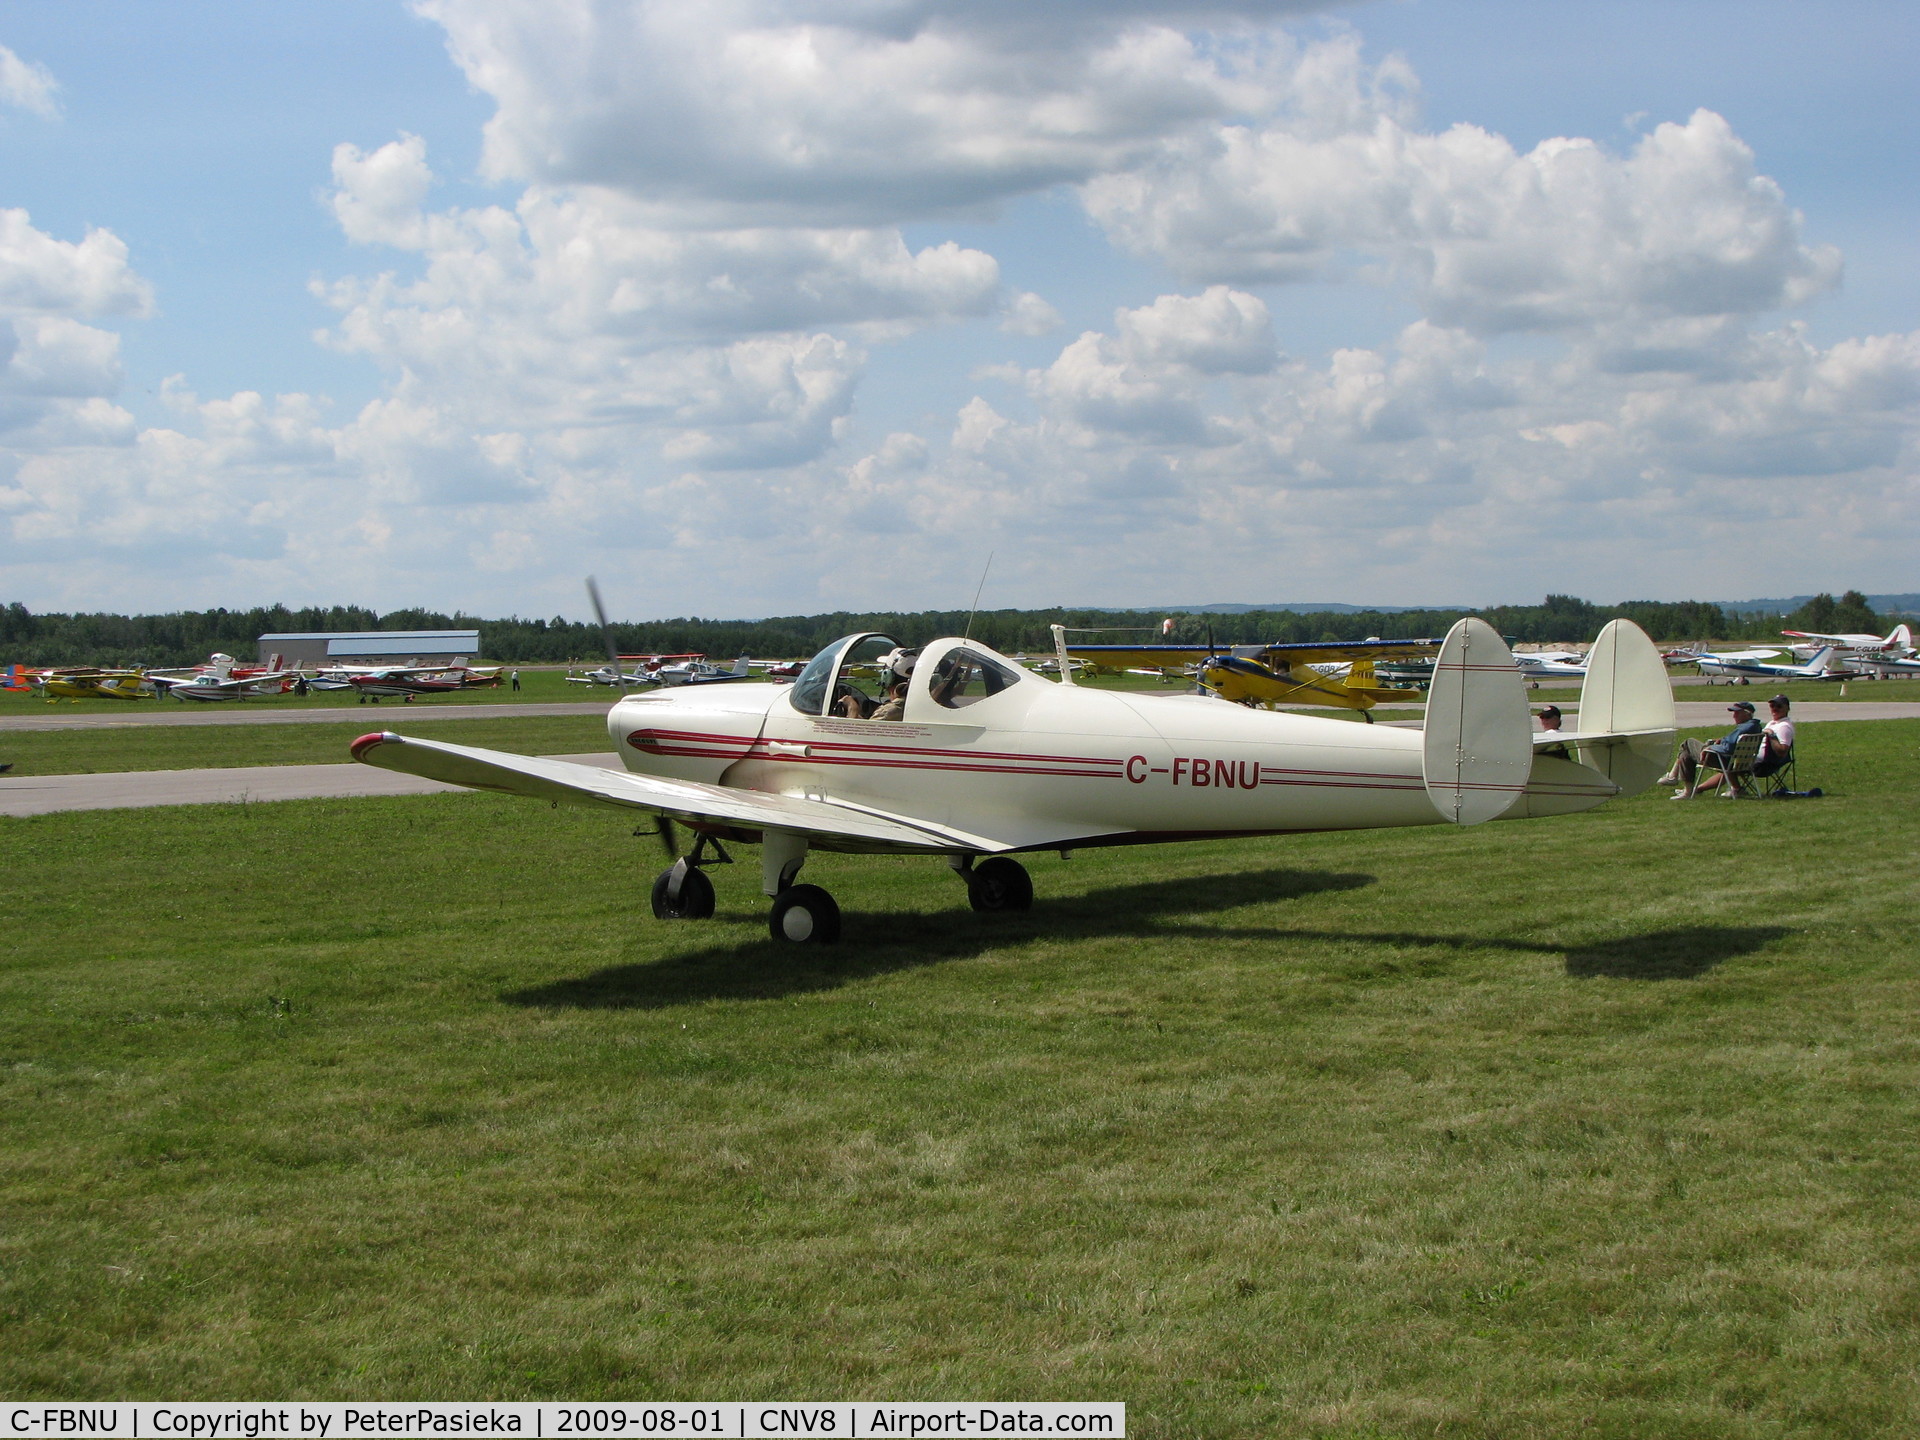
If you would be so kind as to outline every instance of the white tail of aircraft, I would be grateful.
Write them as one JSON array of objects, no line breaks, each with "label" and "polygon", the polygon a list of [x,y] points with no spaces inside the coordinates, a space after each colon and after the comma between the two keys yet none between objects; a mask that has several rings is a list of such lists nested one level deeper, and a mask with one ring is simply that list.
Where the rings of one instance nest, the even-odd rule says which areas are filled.
[{"label": "white tail of aircraft", "polygon": [[751,672],[751,661],[747,655],[741,655],[736,661],[731,672],[735,676],[748,676]]}]

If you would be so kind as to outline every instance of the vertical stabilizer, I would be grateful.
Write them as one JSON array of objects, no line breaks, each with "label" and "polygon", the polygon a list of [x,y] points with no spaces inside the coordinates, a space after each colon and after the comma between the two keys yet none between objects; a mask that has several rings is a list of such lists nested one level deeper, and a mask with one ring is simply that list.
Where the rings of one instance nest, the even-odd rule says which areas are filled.
[{"label": "vertical stabilizer", "polygon": [[1427,704],[1423,743],[1423,776],[1428,795],[1444,819],[1463,826],[1495,819],[1514,805],[1526,787],[1532,766],[1531,723],[1524,684],[1508,647],[1486,622],[1469,616],[1457,623],[1448,634],[1436,661]]},{"label": "vertical stabilizer", "polygon": [[1629,796],[1649,788],[1671,761],[1676,718],[1672,689],[1661,655],[1645,632],[1629,620],[1617,619],[1604,626],[1590,654],[1587,676],[1582,687],[1577,734],[1616,738],[1575,744],[1580,762],[1603,773]]}]

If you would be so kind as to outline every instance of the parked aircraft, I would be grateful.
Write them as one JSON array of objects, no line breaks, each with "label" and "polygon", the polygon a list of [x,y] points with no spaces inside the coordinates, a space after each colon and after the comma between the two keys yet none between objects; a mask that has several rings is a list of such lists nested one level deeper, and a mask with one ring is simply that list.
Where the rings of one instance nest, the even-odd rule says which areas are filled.
[{"label": "parked aircraft", "polygon": [[1824,634],[1786,630],[1781,634],[1812,643],[1792,646],[1792,653],[1803,660],[1808,659],[1821,646],[1831,645],[1838,649],[1843,660],[1853,663],[1871,656],[1905,657],[1914,654],[1914,642],[1910,626],[1903,622],[1884,637],[1858,633]]},{"label": "parked aircraft", "polygon": [[[1369,711],[1376,703],[1411,697],[1411,691],[1378,685],[1373,667],[1379,661],[1432,654],[1440,642],[1433,640],[1399,641],[1370,640],[1357,642],[1225,646],[1181,644],[1135,645],[1063,643],[1064,655],[1100,671],[1120,671],[1136,667],[1161,671],[1190,668],[1199,684],[1221,698],[1249,705],[1304,704]],[[1346,674],[1322,674],[1315,666],[1346,664]]]},{"label": "parked aircraft", "polygon": [[1556,677],[1583,678],[1587,672],[1585,657],[1580,651],[1515,652],[1515,665],[1525,679],[1534,679]]},{"label": "parked aircraft", "polygon": [[283,668],[281,655],[273,655],[266,666],[242,666],[231,656],[216,651],[204,664],[180,670],[150,672],[146,677],[162,695],[177,699],[207,702],[238,700],[253,696],[281,693],[299,677],[299,671]]},{"label": "parked aircraft", "polygon": [[27,670],[16,665],[10,668],[6,688],[36,691],[47,700],[104,698],[132,701],[153,698],[156,693],[154,683],[144,671],[136,669],[105,669],[94,667],[62,667],[40,670]]},{"label": "parked aircraft", "polygon": [[1837,646],[1823,646],[1805,665],[1791,665],[1738,657],[1731,653],[1696,652],[1690,657],[1703,675],[1720,675],[1751,679],[1783,680],[1788,679],[1845,680],[1859,673],[1840,665]]},{"label": "parked aircraft", "polygon": [[[814,944],[837,938],[840,910],[826,890],[797,881],[810,849],[942,856],[982,911],[1027,909],[1033,887],[1017,853],[1201,839],[1424,825],[1570,813],[1649,788],[1671,759],[1676,715],[1665,669],[1650,640],[1628,621],[1612,621],[1596,641],[1582,693],[1579,731],[1533,735],[1523,681],[1498,633],[1471,617],[1453,626],[1437,659],[1424,732],[1248,708],[1212,696],[1116,692],[1043,679],[980,643],[953,636],[913,650],[876,631],[848,635],[820,651],[792,686],[750,683],[630,694],[611,706],[607,727],[629,773],[377,732],[355,740],[350,751],[359,762],[466,786],[563,803],[652,811],[673,863],[653,882],[652,907],[659,918],[703,918],[713,913],[715,889],[705,873],[736,842],[761,845],[761,880],[775,940]],[[898,721],[874,702],[902,678],[907,690]],[[677,855],[677,825],[695,830],[692,851]]]}]

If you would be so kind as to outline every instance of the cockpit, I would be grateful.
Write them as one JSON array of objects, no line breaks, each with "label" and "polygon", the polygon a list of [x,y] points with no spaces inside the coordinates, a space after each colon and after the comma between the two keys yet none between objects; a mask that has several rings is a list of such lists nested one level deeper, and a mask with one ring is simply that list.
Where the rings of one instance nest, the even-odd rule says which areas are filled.
[{"label": "cockpit", "polygon": [[790,692],[792,708],[803,714],[851,719],[901,720],[909,708],[926,714],[928,705],[949,710],[964,709],[1032,678],[986,649],[960,640],[939,640],[923,648],[908,647],[884,632],[864,632],[839,639],[817,653],[796,679]]}]

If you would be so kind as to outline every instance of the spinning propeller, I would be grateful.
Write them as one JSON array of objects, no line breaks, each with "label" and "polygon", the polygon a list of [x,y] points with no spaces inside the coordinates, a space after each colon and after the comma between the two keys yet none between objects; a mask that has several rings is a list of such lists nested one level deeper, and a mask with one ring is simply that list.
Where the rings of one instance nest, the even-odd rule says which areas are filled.
[{"label": "spinning propeller", "polygon": [[[605,651],[616,689],[624,691],[621,681],[619,657],[606,611],[595,580],[590,575],[586,580],[586,588],[600,627]],[[658,816],[656,833],[661,840],[668,859],[677,860],[680,854],[677,827],[669,817],[663,814]],[[649,832],[635,831],[636,835]]]}]

